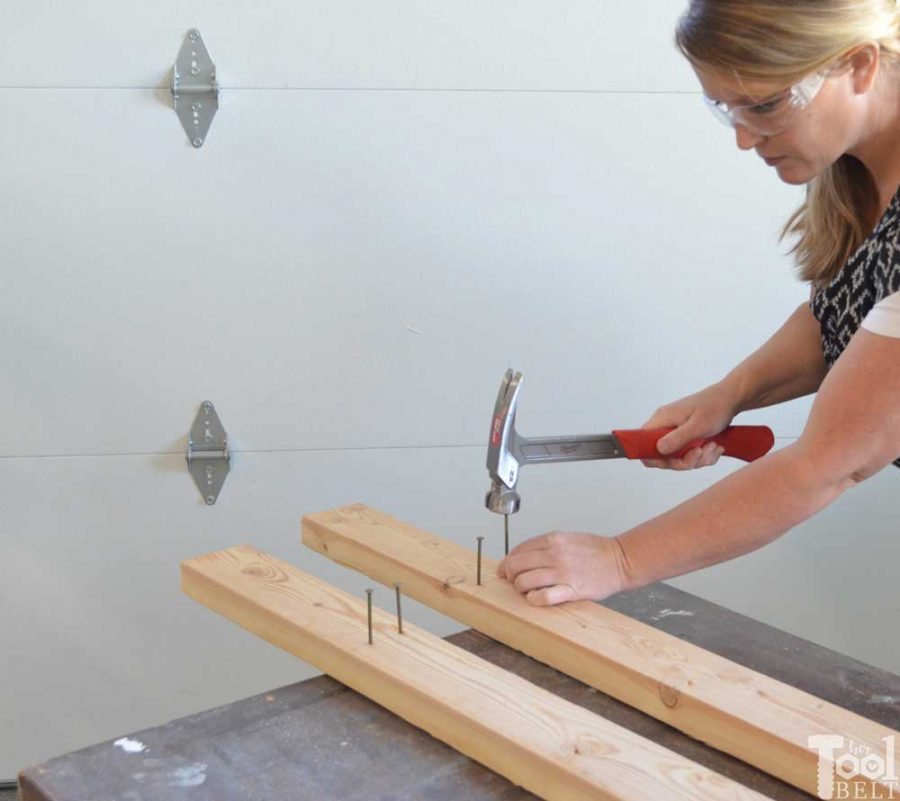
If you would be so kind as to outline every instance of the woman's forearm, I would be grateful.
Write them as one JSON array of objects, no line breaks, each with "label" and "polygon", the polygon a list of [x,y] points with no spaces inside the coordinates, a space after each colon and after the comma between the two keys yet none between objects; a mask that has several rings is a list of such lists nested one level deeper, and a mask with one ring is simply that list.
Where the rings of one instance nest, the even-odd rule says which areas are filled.
[{"label": "woman's forearm", "polygon": [[807,458],[789,446],[741,469],[670,511],[615,537],[621,547],[627,589],[633,589],[725,561],[762,547],[814,514],[839,496],[852,482],[829,483],[823,481]]},{"label": "woman's forearm", "polygon": [[821,343],[819,325],[808,305],[804,303],[796,309],[784,324],[771,338],[727,375],[719,384],[731,397],[736,412],[764,407],[807,395],[816,391],[824,378],[826,370]]}]

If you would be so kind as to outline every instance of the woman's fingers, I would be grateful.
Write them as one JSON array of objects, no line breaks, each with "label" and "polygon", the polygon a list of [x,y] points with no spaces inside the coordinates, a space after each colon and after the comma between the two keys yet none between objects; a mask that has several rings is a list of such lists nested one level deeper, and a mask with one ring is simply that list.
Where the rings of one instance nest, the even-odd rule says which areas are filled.
[{"label": "woman's fingers", "polygon": [[566,602],[575,599],[577,595],[576,591],[571,585],[565,584],[559,584],[553,586],[532,590],[526,594],[526,600],[531,604],[537,606],[548,606]]},{"label": "woman's fingers", "polygon": [[[557,532],[550,532],[529,539],[515,546],[503,560],[497,565],[497,575],[513,580],[516,573],[524,569],[541,566],[532,560],[536,557],[528,557],[523,563],[519,560],[526,554],[534,552],[552,549],[556,540]],[[507,569],[511,562],[514,567],[512,576]]]},{"label": "woman's fingers", "polygon": [[700,454],[698,458],[696,466],[701,467],[714,465],[723,453],[725,449],[716,442],[712,441],[707,443],[700,449]]},{"label": "woman's fingers", "polygon": [[521,593],[527,593],[532,590],[553,586],[559,582],[560,578],[558,571],[552,568],[540,568],[519,573],[512,582],[516,590]]},{"label": "woman's fingers", "polygon": [[672,457],[665,459],[645,459],[641,460],[645,466],[676,470],[689,470],[701,467],[714,465],[724,452],[724,448],[713,441],[709,441],[702,448],[698,447],[692,449],[679,458]]},{"label": "woman's fingers", "polygon": [[550,566],[551,562],[550,555],[545,548],[539,546],[533,547],[524,547],[542,538],[536,537],[512,550],[497,566],[497,575],[508,579],[512,583],[520,573],[538,568]]},{"label": "woman's fingers", "polygon": [[708,462],[707,467],[716,464],[721,457],[725,451],[724,447],[714,442],[715,447],[711,449],[711,453],[708,458]]},{"label": "woman's fingers", "polygon": [[702,452],[700,448],[693,448],[680,457],[671,457],[663,459],[648,460],[652,466],[661,467],[665,469],[678,470],[680,471],[694,469],[698,464],[702,456]]}]

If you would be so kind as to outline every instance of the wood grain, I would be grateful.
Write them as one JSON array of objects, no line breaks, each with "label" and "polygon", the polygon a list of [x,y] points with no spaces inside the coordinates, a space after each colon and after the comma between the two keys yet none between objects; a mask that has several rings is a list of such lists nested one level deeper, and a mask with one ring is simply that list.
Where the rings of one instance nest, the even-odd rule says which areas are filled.
[{"label": "wood grain", "polygon": [[[302,542],[339,563],[358,570],[385,584],[402,583],[404,593],[431,607],[651,715],[712,746],[741,759],[815,796],[818,785],[819,753],[808,745],[810,735],[839,735],[865,753],[884,754],[892,747],[895,764],[900,766],[899,732],[686,642],[596,603],[583,601],[552,607],[532,607],[506,580],[495,576],[496,561],[484,559],[482,586],[475,584],[475,552],[358,503],[303,517]],[[871,778],[857,774],[845,778],[853,798],[892,798],[900,792],[886,777]]]},{"label": "wood grain", "polygon": [[570,801],[594,799],[704,799],[762,799],[758,793],[682,757],[408,623],[400,635],[393,615],[374,609],[374,645],[367,644],[366,603],[251,546],[238,546],[182,562],[182,590],[189,596],[272,643],[296,655],[474,759],[542,797]]}]

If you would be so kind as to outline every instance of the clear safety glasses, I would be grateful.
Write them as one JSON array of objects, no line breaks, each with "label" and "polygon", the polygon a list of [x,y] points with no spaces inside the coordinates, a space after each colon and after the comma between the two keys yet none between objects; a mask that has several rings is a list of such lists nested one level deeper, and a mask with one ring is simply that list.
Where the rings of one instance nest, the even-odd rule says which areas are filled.
[{"label": "clear safety glasses", "polygon": [[827,69],[808,76],[785,91],[763,102],[744,105],[731,105],[712,99],[703,93],[703,99],[712,112],[723,124],[732,127],[739,123],[759,135],[768,136],[782,132],[792,125],[800,111],[808,106],[820,91],[828,75]]}]

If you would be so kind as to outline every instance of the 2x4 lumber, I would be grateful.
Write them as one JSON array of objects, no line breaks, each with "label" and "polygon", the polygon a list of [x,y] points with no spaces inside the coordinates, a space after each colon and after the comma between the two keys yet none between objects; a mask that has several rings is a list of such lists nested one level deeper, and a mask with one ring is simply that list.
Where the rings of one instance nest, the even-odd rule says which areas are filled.
[{"label": "2x4 lumber", "polygon": [[400,635],[394,615],[373,609],[373,645],[368,643],[366,603],[251,546],[240,546],[190,559],[182,563],[182,590],[189,596],[277,646],[292,653],[465,754],[542,797],[570,801],[594,799],[696,799],[704,801],[763,799],[758,793],[697,764],[408,623]]},{"label": "2x4 lumber", "polygon": [[[486,558],[482,562],[482,585],[477,585],[475,552],[419,529],[359,503],[303,517],[302,540],[305,545],[384,584],[401,583],[404,594],[675,727],[689,735],[816,796],[820,753],[808,744],[810,735],[839,735],[859,755],[869,753],[889,758],[892,747],[895,766],[900,764],[898,732],[789,685],[768,677],[594,602],[580,600],[553,607],[533,607],[505,580],[495,575],[496,562]],[[892,798],[897,788],[888,778],[870,778],[840,763],[853,798]],[[822,766],[829,776],[834,763]]]}]

